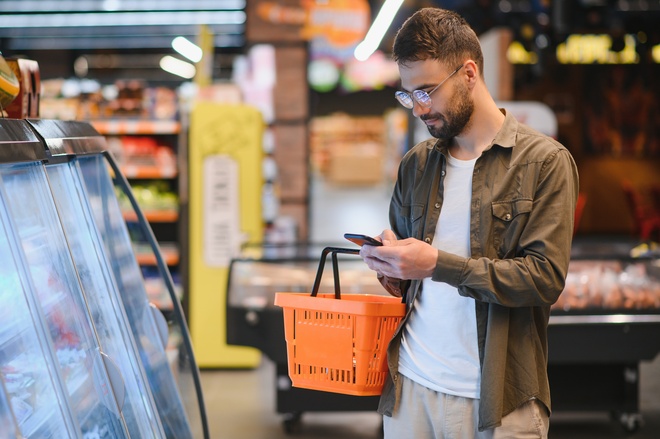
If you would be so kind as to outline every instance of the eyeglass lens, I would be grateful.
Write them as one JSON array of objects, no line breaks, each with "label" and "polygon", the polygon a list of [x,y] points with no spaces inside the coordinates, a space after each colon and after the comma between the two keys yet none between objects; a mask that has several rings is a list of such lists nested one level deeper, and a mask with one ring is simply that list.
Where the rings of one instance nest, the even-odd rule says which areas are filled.
[{"label": "eyeglass lens", "polygon": [[414,90],[410,93],[402,91],[395,92],[395,96],[399,103],[406,108],[411,109],[414,107],[414,101],[417,101],[419,105],[426,108],[430,108],[432,104],[430,94],[436,90],[445,82],[461,69],[462,65],[461,65],[436,86],[432,89],[430,93],[424,90]]}]

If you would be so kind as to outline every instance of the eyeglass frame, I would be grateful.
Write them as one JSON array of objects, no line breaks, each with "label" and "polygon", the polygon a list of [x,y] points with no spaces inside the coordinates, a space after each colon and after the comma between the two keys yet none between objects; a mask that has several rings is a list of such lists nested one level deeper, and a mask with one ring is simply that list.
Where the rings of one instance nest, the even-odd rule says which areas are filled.
[{"label": "eyeglass frame", "polygon": [[[458,72],[466,64],[463,64],[450,73],[447,77],[428,92],[424,90],[418,89],[409,92],[401,90],[395,92],[395,97],[402,106],[408,109],[413,109],[416,101],[422,108],[430,108],[432,105],[432,101],[431,94],[435,92],[442,85]],[[428,104],[423,103],[420,99],[424,97],[425,94],[428,99]],[[402,99],[410,99],[410,106],[403,102]]]}]

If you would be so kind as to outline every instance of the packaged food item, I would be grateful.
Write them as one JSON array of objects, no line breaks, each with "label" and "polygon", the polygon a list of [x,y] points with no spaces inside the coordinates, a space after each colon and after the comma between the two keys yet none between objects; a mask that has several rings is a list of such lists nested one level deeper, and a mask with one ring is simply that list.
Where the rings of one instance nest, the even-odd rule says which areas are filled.
[{"label": "packaged food item", "polygon": [[15,99],[18,94],[20,89],[19,82],[16,76],[0,52],[0,105],[1,109],[5,108]]}]

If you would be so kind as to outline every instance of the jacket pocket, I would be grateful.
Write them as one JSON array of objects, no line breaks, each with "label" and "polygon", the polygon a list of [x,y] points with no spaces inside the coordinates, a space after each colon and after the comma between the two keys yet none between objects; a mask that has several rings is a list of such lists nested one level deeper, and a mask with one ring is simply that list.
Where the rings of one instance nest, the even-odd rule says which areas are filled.
[{"label": "jacket pocket", "polygon": [[493,244],[500,258],[515,256],[516,246],[527,222],[533,205],[533,199],[514,199],[516,200],[498,201],[492,201],[493,229]]}]

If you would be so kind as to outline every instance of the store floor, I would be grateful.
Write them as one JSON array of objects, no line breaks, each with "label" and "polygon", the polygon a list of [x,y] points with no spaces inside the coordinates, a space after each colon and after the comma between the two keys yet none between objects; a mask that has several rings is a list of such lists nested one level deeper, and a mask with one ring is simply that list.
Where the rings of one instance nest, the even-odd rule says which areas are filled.
[{"label": "store floor", "polygon": [[[381,425],[380,416],[371,412],[324,412],[304,413],[296,433],[286,434],[283,423],[284,415],[277,413],[275,402],[274,364],[265,357],[258,368],[253,370],[205,370],[201,372],[202,385],[211,436],[214,439],[278,439],[283,438],[310,439],[314,438],[353,439],[376,439],[381,437],[380,431]],[[642,363],[641,371],[640,402],[644,426],[634,434],[627,434],[618,422],[611,420],[607,413],[556,413],[552,417],[550,439],[600,439],[617,438],[660,439],[660,356],[654,363]]]}]

